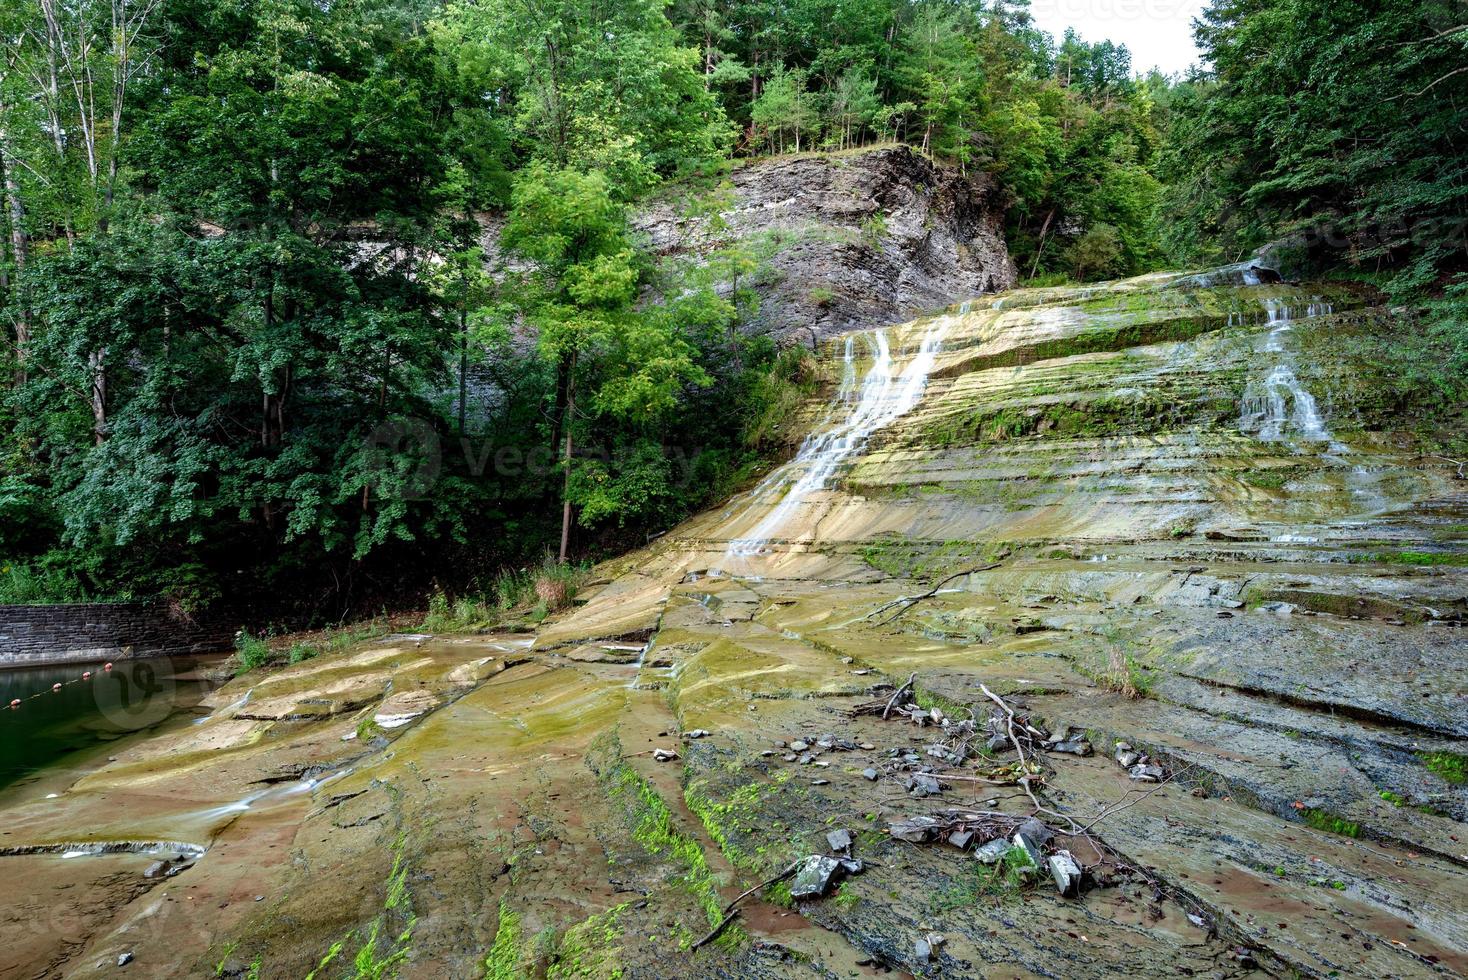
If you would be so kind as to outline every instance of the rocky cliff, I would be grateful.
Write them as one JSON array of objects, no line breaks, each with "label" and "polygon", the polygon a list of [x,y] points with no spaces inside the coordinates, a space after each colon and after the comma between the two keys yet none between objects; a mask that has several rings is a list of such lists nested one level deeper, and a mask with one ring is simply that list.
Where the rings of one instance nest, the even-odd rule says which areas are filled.
[{"label": "rocky cliff", "polygon": [[712,250],[740,242],[764,260],[758,283],[762,302],[755,326],[783,337],[795,335],[806,341],[849,330],[901,322],[956,302],[1013,286],[1016,275],[1002,236],[1003,213],[997,187],[990,180],[939,167],[903,145],[849,154],[799,156],[746,163],[731,173],[724,207],[716,214],[689,214],[677,192],[636,214],[633,223],[659,257],[697,260]]}]

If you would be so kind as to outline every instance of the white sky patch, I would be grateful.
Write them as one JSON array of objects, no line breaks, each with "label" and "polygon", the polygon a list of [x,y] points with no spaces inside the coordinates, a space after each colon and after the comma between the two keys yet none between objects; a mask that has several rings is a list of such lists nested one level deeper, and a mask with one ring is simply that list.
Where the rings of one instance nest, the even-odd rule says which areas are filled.
[{"label": "white sky patch", "polygon": [[1205,6],[1204,0],[1032,0],[1031,10],[1037,26],[1059,40],[1069,26],[1088,42],[1107,40],[1126,45],[1131,52],[1133,72],[1144,73],[1155,67],[1168,74],[1180,74],[1203,59],[1193,40],[1191,22]]}]

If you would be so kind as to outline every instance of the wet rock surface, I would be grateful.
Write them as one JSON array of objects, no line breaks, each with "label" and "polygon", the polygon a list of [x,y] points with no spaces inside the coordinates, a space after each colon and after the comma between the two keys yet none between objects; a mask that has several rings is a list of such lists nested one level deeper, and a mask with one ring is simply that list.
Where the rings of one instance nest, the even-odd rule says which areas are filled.
[{"label": "wet rock surface", "polygon": [[[14,897],[0,924],[0,971],[32,976],[112,974],[124,952],[148,975],[211,975],[219,963],[263,976],[350,975],[358,958],[404,976],[778,977],[888,975],[1105,977],[1248,976],[1444,977],[1468,973],[1463,596],[1468,492],[1420,435],[1351,396],[1352,365],[1314,353],[1330,333],[1393,330],[1391,318],[1340,287],[1241,287],[1226,278],[1154,276],[1100,287],[1015,292],[891,333],[890,383],[900,386],[920,337],[943,337],[913,407],[870,435],[814,488],[780,495],[790,522],[754,547],[735,548],[775,505],[745,497],[692,520],[648,549],[607,564],[586,602],[528,635],[391,640],[229,685],[212,696],[208,720],[119,742],[50,800],[30,785],[0,793],[0,854]],[[1245,391],[1273,370],[1280,310],[1292,311],[1286,349],[1330,439],[1296,425],[1288,402],[1275,440],[1240,426]],[[397,729],[367,723],[411,714]]]}]

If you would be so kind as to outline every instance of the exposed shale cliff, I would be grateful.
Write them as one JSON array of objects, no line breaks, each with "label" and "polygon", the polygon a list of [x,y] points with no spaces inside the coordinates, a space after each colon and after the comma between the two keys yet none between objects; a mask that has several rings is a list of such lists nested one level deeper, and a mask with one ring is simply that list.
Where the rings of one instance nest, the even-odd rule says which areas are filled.
[{"label": "exposed shale cliff", "polygon": [[659,257],[697,259],[714,250],[740,243],[763,262],[757,281],[761,300],[757,329],[808,341],[857,328],[901,322],[961,300],[1011,287],[1017,276],[1002,236],[1003,214],[997,186],[985,176],[963,176],[955,170],[940,167],[904,146],[848,154],[798,156],[748,163],[732,171],[717,214],[691,212],[684,197],[673,193],[634,216],[633,223]]}]

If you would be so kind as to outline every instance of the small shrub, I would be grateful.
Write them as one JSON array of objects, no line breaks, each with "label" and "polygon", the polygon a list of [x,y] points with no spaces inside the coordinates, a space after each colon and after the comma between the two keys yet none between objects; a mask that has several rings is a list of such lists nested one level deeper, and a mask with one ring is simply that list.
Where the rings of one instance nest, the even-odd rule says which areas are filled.
[{"label": "small shrub", "polygon": [[1153,674],[1127,654],[1117,638],[1113,637],[1108,652],[1107,667],[1098,679],[1103,688],[1114,693],[1118,693],[1129,699],[1135,699],[1150,696],[1154,683]]},{"label": "small shrub", "polygon": [[236,634],[235,641],[236,657],[240,666],[239,674],[263,666],[272,660],[272,653],[267,638],[263,636],[257,636],[243,630]]},{"label": "small shrub", "polygon": [[313,645],[302,642],[297,642],[291,646],[287,654],[286,660],[288,664],[294,665],[314,658],[320,654],[320,650]]},{"label": "small shrub", "polygon": [[568,585],[565,579],[542,575],[535,580],[534,591],[540,602],[548,611],[555,611],[564,607],[568,602]]},{"label": "small shrub", "polygon": [[868,246],[875,248],[879,247],[887,236],[888,232],[887,220],[885,214],[877,212],[863,222],[861,226],[861,235],[863,240]]},{"label": "small shrub", "polygon": [[818,287],[811,289],[808,293],[808,299],[813,306],[823,309],[830,307],[835,298],[835,294],[831,289],[824,287]]}]

